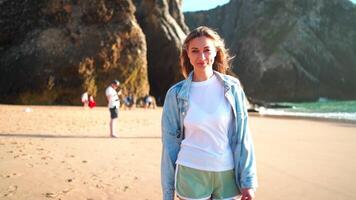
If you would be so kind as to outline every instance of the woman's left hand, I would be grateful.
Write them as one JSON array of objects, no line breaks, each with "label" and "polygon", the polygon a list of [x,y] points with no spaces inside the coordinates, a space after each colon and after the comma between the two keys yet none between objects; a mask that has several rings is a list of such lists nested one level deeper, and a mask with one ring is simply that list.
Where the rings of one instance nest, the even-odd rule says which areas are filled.
[{"label": "woman's left hand", "polygon": [[242,191],[242,195],[241,200],[251,200],[255,199],[255,193],[253,189],[247,188],[243,188]]}]

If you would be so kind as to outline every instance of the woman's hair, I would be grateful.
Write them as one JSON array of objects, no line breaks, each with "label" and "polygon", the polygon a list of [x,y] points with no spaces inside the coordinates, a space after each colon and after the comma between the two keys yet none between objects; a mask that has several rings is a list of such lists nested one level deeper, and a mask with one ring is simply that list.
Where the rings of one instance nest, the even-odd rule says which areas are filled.
[{"label": "woman's hair", "polygon": [[223,40],[219,35],[217,32],[210,28],[205,26],[200,26],[189,33],[184,41],[181,52],[180,57],[181,67],[184,77],[187,77],[190,72],[193,71],[193,67],[191,63],[190,62],[188,55],[188,50],[190,41],[196,38],[204,36],[209,38],[213,40],[215,45],[217,54],[214,60],[213,66],[213,70],[217,71],[221,73],[225,74],[227,70],[229,67],[230,62],[232,58],[229,54],[227,48],[226,50],[224,42]]}]

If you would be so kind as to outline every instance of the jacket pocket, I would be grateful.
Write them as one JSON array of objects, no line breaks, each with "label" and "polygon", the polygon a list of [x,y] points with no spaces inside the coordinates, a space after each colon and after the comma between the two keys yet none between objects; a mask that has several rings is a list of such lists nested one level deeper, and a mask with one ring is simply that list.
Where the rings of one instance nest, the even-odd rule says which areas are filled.
[{"label": "jacket pocket", "polygon": [[180,129],[175,130],[177,131],[170,131],[169,134],[178,138],[181,136],[181,132]]},{"label": "jacket pocket", "polygon": [[164,129],[164,132],[168,133],[168,135],[178,137],[180,137],[181,133],[180,129],[175,129],[177,130],[171,129]]}]

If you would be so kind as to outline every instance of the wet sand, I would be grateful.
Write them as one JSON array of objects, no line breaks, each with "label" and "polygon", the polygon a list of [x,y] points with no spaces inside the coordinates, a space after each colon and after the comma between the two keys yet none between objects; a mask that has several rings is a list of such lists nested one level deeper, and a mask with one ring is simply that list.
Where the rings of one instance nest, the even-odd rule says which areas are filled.
[{"label": "wet sand", "polygon": [[[110,138],[108,128],[109,114],[106,107],[97,107],[91,110],[80,107],[60,106],[22,106],[0,105],[0,199],[120,199],[161,199],[160,176],[160,154],[161,150],[160,125],[161,108],[153,110],[137,109],[120,111],[118,130],[120,138]],[[327,121],[318,121],[302,119],[276,118],[250,116],[250,125],[255,144],[259,179],[259,187],[257,193],[257,199],[269,200],[330,199],[351,200],[356,198],[354,191],[356,187],[356,124]]]}]

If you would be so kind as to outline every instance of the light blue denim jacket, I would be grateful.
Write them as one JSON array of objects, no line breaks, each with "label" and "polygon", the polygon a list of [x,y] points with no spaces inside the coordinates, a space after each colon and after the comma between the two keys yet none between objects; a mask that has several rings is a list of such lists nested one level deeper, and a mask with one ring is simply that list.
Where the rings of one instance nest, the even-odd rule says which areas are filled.
[{"label": "light blue denim jacket", "polygon": [[[234,115],[234,119],[228,134],[229,142],[233,153],[236,182],[239,189],[244,188],[248,188],[257,189],[257,183],[256,164],[252,139],[249,132],[248,123],[248,116],[246,104],[246,97],[238,79],[231,76],[222,74],[215,71],[213,72],[224,85],[225,96],[231,105]],[[174,200],[174,189],[175,169],[178,152],[179,152],[181,143],[184,138],[183,120],[186,115],[189,105],[189,92],[191,87],[193,72],[191,72],[186,80],[181,81],[170,88],[167,92],[163,108],[161,125],[162,131],[162,141],[163,145],[161,165],[161,181],[163,192],[163,200]]]}]

